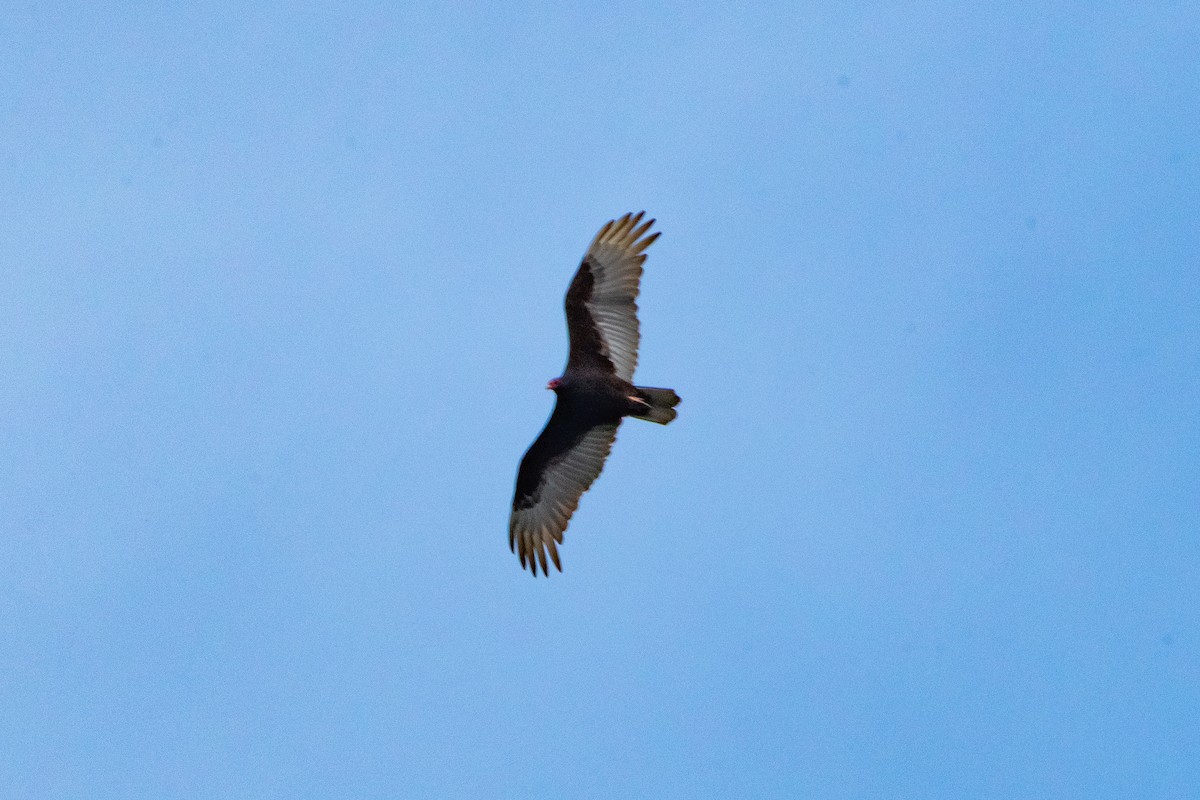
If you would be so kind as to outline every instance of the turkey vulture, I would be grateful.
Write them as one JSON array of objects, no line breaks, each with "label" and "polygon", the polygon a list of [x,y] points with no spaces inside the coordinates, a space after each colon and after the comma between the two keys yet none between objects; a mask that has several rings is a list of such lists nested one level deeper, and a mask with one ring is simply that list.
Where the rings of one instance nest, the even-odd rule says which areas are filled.
[{"label": "turkey vulture", "polygon": [[523,457],[518,472],[509,529],[509,547],[518,553],[521,565],[537,576],[539,567],[548,576],[547,553],[557,570],[562,569],[557,547],[580,498],[600,473],[623,417],[631,416],[664,425],[675,419],[680,398],[672,389],[633,386],[639,340],[636,299],[646,250],[659,236],[658,232],[646,236],[655,219],[641,223],[644,211],[605,223],[592,242],[566,293],[565,307],[569,337],[569,356],[563,375],[550,381],[546,387],[556,392],[556,405],[547,425]]}]

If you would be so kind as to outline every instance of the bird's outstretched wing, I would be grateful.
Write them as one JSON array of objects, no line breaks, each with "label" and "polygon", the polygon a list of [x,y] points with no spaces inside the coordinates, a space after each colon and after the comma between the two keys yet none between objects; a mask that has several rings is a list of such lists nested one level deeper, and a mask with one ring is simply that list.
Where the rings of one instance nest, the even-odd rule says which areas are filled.
[{"label": "bird's outstretched wing", "polygon": [[570,342],[570,351],[567,369],[603,369],[631,382],[637,364],[639,341],[639,327],[636,302],[646,249],[659,237],[658,232],[645,236],[655,220],[641,222],[644,212],[635,215],[627,214],[604,225],[591,244],[567,292],[565,306]]},{"label": "bird's outstretched wing", "polygon": [[582,415],[564,408],[559,402],[545,428],[524,456],[519,469],[509,529],[510,548],[517,552],[523,567],[528,566],[536,577],[539,565],[543,573],[548,575],[547,554],[558,570],[562,569],[556,545],[563,541],[563,533],[583,494],[600,473],[614,441],[619,423],[593,424]]}]

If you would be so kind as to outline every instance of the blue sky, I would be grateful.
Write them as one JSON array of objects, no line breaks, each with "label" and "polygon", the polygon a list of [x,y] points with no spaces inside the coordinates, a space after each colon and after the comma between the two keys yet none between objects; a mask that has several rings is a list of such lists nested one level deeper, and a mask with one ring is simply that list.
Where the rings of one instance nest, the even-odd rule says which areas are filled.
[{"label": "blue sky", "polygon": [[[0,620],[0,796],[16,798],[357,797],[1191,798],[1200,793],[1200,268],[1200,11],[1193,3],[916,3],[752,5],[610,4],[593,8],[416,4],[20,4],[5,13],[0,43]],[[544,384],[566,360],[561,298],[584,247],[605,219],[644,207],[661,222],[643,282],[641,384],[676,387],[685,400],[669,428],[630,422],[567,533],[563,575],[532,581],[507,550],[506,526],[516,464],[551,410]]]}]

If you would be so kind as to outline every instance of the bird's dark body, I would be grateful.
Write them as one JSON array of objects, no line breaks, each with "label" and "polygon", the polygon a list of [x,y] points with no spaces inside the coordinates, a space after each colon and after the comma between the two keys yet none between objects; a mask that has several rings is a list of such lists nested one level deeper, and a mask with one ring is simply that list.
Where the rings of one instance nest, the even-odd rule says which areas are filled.
[{"label": "bird's dark body", "polygon": [[564,303],[568,328],[571,333],[570,339],[567,372],[595,371],[599,373],[610,373],[614,370],[611,360],[604,356],[602,338],[585,303],[593,290],[594,279],[588,259],[585,257],[568,290]]},{"label": "bird's dark body", "polygon": [[618,421],[625,416],[634,414],[645,407],[630,400],[631,396],[639,396],[638,390],[634,385],[611,374],[583,370],[563,375],[556,389],[557,402],[576,414],[592,419],[595,424]]},{"label": "bird's dark body", "polygon": [[530,447],[521,461],[514,499],[514,508],[530,507],[538,498],[536,490],[541,474],[547,465],[573,447],[586,432],[599,425],[618,424],[624,417],[644,411],[645,406],[629,400],[629,396],[641,396],[640,389],[610,374],[586,370],[564,374],[555,390],[557,397],[555,408],[543,434]]}]

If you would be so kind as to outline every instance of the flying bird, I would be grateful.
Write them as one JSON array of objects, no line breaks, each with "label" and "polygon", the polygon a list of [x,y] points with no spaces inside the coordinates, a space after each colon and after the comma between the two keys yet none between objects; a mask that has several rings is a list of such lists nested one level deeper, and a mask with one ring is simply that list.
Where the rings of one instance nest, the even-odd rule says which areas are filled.
[{"label": "flying bird", "polygon": [[647,233],[656,220],[641,222],[644,212],[607,222],[592,241],[566,293],[565,308],[569,338],[569,357],[563,374],[546,385],[556,393],[556,405],[546,426],[523,457],[518,472],[509,529],[509,546],[518,554],[522,567],[548,575],[547,557],[561,573],[562,567],[557,547],[581,497],[599,475],[624,417],[630,416],[664,425],[676,418],[680,396],[671,389],[643,387],[632,385],[638,355],[639,329],[636,303],[646,250],[660,235]]}]

